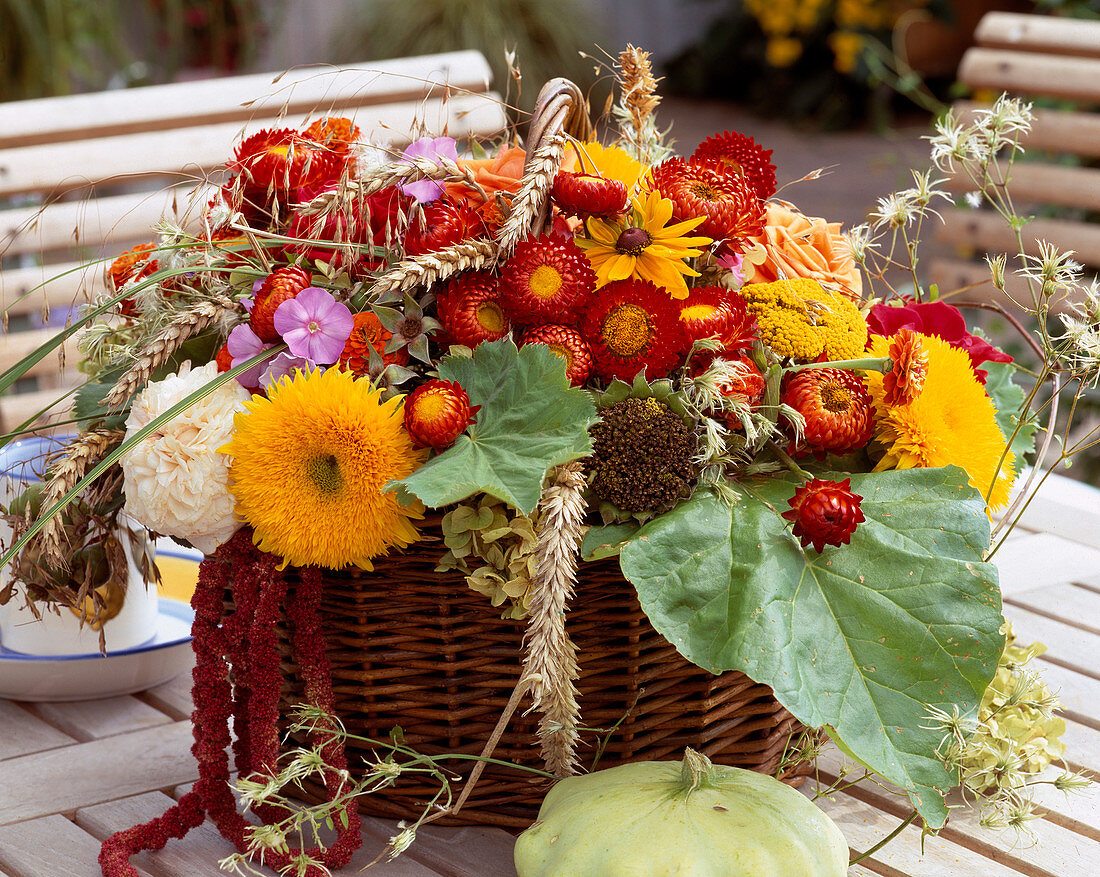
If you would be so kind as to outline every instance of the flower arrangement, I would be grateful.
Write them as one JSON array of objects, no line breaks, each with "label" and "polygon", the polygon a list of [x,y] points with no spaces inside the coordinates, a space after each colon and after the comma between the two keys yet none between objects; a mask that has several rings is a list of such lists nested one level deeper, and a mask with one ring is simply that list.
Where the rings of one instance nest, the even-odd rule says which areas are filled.
[{"label": "flower arrangement", "polygon": [[[569,117],[582,102],[565,84],[545,92],[526,146],[511,138],[476,158],[460,158],[454,140],[425,137],[393,159],[362,143],[359,128],[341,117],[253,135],[237,146],[225,185],[201,209],[200,234],[165,227],[159,241],[121,256],[109,269],[109,291],[86,314],[82,366],[90,377],[74,408],[86,426],[46,488],[50,500],[3,560],[33,545],[58,546],[57,512],[106,472],[125,508],[152,531],[200,546],[207,555],[195,599],[197,787],[162,819],[110,838],[102,856],[106,874],[127,874],[129,854],[183,834],[207,812],[241,847],[246,829],[226,788],[229,713],[250,721],[233,745],[240,774],[272,772],[277,760],[278,659],[271,627],[288,593],[282,570],[300,567],[300,583],[288,607],[310,703],[328,711],[334,698],[317,617],[324,569],[368,569],[383,554],[416,549],[427,510],[443,516],[439,565],[528,629],[521,687],[542,715],[539,736],[549,769],[558,776],[574,772],[581,710],[576,698],[577,659],[565,623],[585,561],[616,557],[653,627],[689,661],[714,673],[736,669],[771,687],[784,707],[905,793],[930,831],[946,822],[945,792],[981,769],[961,738],[948,748],[936,716],[978,717],[1006,646],[991,536],[1012,525],[999,520],[1034,441],[1039,394],[1016,387],[1012,358],[969,329],[960,311],[918,282],[914,242],[940,193],[929,173],[881,203],[870,224],[847,232],[778,199],[769,150],[734,131],[713,135],[686,158],[673,156],[652,116],[659,100],[646,54],[629,48],[619,60],[618,138],[605,145],[540,122]],[[949,121],[934,141],[937,161],[990,161],[1026,123],[1026,108],[1003,101],[970,129]],[[1096,382],[1097,364],[1069,317],[1064,338],[1041,331],[1039,386],[1053,375],[1056,391]],[[1056,253],[1030,265],[1038,314],[1072,281],[1073,266]],[[335,801],[347,785],[340,739],[318,720],[324,774]],[[358,833],[350,801],[325,866],[342,865]],[[912,287],[895,290],[883,269],[900,263],[911,270]],[[1046,739],[1027,756],[1040,771],[1059,750]],[[283,848],[264,853],[275,868],[295,861]],[[226,589],[246,612],[223,615]]]}]

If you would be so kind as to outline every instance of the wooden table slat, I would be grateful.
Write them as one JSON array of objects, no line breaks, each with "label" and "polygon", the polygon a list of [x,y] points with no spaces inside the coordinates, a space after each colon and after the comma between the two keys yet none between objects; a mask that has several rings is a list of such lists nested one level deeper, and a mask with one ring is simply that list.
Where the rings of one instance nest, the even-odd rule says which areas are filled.
[{"label": "wooden table slat", "polygon": [[0,700],[0,761],[61,746],[65,746],[75,742],[72,737],[44,722],[17,704],[6,700]]},{"label": "wooden table slat", "polygon": [[3,782],[0,786],[0,826],[57,813],[65,813],[85,806],[171,786],[196,779],[198,775],[196,763],[189,750],[192,737],[190,722],[178,722],[7,760],[3,766]]},{"label": "wooden table slat", "polygon": [[[102,877],[97,860],[101,842],[60,815],[50,815],[45,817],[7,826],[0,826],[0,864],[11,877]],[[140,877],[156,877],[139,867]]]},{"label": "wooden table slat", "polygon": [[[926,839],[922,850],[920,828],[909,826],[897,837],[864,862],[869,868],[889,874],[918,875],[922,877],[956,877],[960,874],[980,874],[984,877],[1017,877],[1024,872],[990,862],[983,856],[955,843],[935,838]],[[855,854],[859,854],[873,846],[893,831],[902,819],[885,813],[868,803],[848,794],[841,792],[814,802],[838,825]]]},{"label": "wooden table slat", "polygon": [[1049,663],[1043,658],[1038,658],[1032,666],[1042,673],[1043,678],[1058,696],[1063,705],[1063,712],[1066,717],[1095,730],[1100,731],[1100,709],[1100,680],[1074,671],[1057,664]]},{"label": "wooden table slat", "polygon": [[1042,658],[1049,663],[1054,663],[1093,678],[1100,678],[1100,669],[1097,665],[1097,657],[1100,653],[1100,635],[1037,614],[1016,606],[1009,606],[1004,609],[1004,616],[1011,621],[1017,635],[1017,644],[1026,645],[1038,640],[1048,647]]},{"label": "wooden table slat", "polygon": [[[1044,818],[1037,818],[1028,824],[1037,842],[1030,845],[1026,839],[1021,841],[1012,831],[991,831],[980,826],[976,817],[968,807],[954,809],[948,823],[935,842],[951,842],[971,850],[974,854],[1033,877],[1066,877],[1070,875],[1095,873],[1100,859],[1100,842],[1080,834],[1065,826]],[[848,791],[875,809],[902,818],[911,811],[908,802],[887,794],[873,782],[863,782]],[[829,749],[819,760],[819,768],[824,776],[835,777],[843,760],[835,749]],[[924,869],[910,873],[926,877]],[[934,842],[927,839],[926,846]],[[976,874],[990,872],[972,871]]]},{"label": "wooden table slat", "polygon": [[1066,761],[1076,769],[1088,770],[1100,778],[1100,730],[1079,723],[1066,717],[1066,730],[1061,739],[1067,744]]},{"label": "wooden table slat", "polygon": [[1073,581],[1077,578],[1095,574],[1100,568],[1100,549],[1063,538],[1048,532],[1040,532],[1026,538],[1009,541],[999,548],[993,558],[1000,572],[1000,583],[1003,594],[1011,596],[1018,592]]},{"label": "wooden table slat", "polygon": [[1062,583],[1054,585],[1018,592],[1007,598],[1005,612],[1011,617],[1018,607],[1100,635],[1100,593],[1088,587],[1070,583]]},{"label": "wooden table slat", "polygon": [[94,700],[35,704],[32,709],[40,718],[82,742],[98,739],[171,722],[171,717],[132,696],[120,696]]},{"label": "wooden table slat", "polygon": [[189,719],[194,706],[191,698],[192,678],[191,673],[195,659],[192,653],[191,660],[179,675],[163,684],[138,695],[141,700],[158,710],[178,720]]}]

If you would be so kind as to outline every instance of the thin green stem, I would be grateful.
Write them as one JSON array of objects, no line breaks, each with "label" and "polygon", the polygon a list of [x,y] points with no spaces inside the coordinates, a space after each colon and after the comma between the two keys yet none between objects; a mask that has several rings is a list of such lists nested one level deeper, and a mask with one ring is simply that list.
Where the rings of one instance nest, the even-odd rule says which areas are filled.
[{"label": "thin green stem", "polygon": [[887,836],[864,852],[850,859],[849,866],[856,864],[872,855],[895,838],[917,818],[918,812],[914,811],[904,820]]}]

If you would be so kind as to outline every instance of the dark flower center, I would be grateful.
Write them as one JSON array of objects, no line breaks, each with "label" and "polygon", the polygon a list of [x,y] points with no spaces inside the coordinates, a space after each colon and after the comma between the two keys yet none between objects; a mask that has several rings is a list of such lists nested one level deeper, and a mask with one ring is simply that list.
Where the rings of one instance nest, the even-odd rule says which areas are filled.
[{"label": "dark flower center", "polygon": [[651,237],[643,228],[629,227],[622,232],[616,242],[616,250],[620,253],[639,256],[652,241]]}]

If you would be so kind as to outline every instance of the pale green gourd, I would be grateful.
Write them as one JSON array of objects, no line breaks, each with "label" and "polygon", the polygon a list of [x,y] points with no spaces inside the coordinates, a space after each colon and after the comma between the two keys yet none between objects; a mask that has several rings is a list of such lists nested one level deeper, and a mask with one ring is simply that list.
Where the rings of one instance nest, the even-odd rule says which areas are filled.
[{"label": "pale green gourd", "polygon": [[847,844],[836,824],[802,794],[767,775],[711,763],[706,757],[688,748],[682,763],[667,761],[628,764],[560,781],[545,797],[537,821],[517,838],[514,858],[519,877],[657,877],[662,874],[683,877],[845,877],[849,859]]}]

